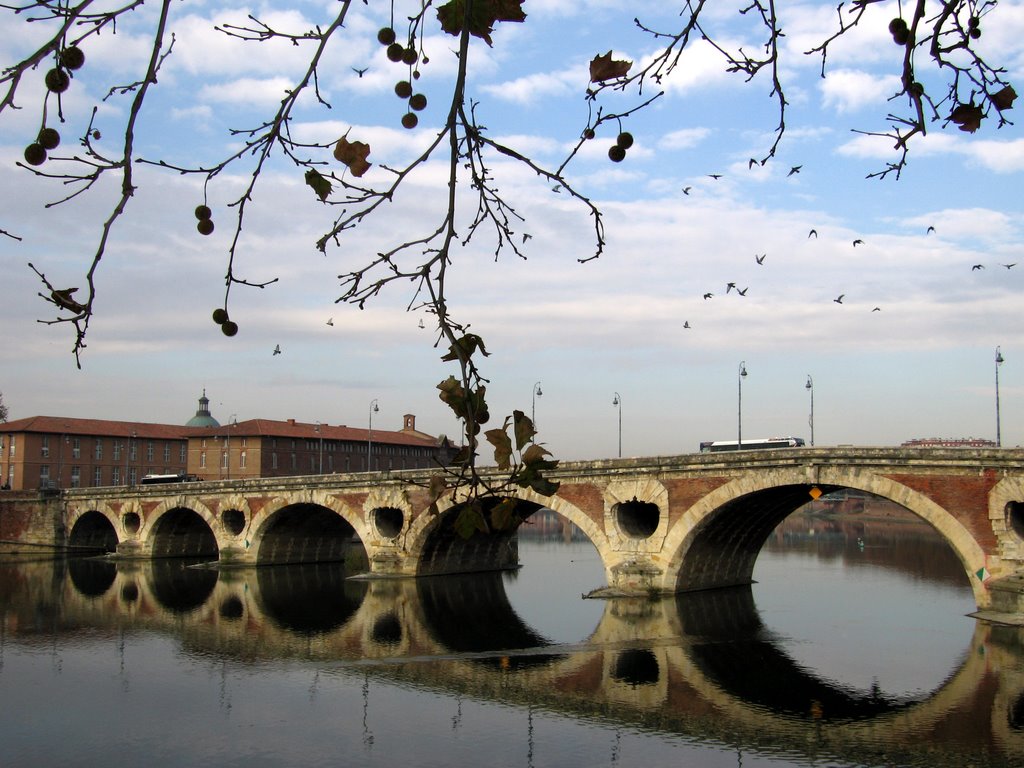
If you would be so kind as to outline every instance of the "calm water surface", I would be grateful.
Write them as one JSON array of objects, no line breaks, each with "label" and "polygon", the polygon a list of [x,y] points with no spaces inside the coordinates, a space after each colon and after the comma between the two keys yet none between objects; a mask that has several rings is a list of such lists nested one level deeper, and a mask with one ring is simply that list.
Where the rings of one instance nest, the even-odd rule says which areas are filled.
[{"label": "calm water surface", "polygon": [[219,572],[167,562],[126,566],[96,561],[0,562],[0,766],[192,765],[245,766],[825,766],[1024,766],[1024,630],[976,623],[967,575],[926,526],[903,523],[843,524],[793,516],[775,533],[758,560],[754,587],[660,600],[583,600],[580,595],[605,582],[600,560],[588,541],[521,538],[521,570],[511,574],[395,581],[353,581],[336,567],[272,568]]}]

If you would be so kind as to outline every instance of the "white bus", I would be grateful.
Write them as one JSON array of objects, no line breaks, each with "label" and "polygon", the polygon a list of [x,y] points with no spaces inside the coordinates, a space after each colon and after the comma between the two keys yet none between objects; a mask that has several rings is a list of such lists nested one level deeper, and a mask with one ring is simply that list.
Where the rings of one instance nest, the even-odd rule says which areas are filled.
[{"label": "white bus", "polygon": [[700,453],[735,451],[740,450],[756,450],[799,447],[805,446],[805,442],[802,438],[792,437],[779,437],[773,438],[743,440],[740,446],[736,440],[726,441],[703,441],[699,443]]}]

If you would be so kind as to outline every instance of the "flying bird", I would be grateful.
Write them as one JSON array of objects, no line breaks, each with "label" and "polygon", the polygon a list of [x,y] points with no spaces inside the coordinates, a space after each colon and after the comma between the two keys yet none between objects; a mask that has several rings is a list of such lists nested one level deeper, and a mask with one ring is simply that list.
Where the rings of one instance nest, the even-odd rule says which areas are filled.
[{"label": "flying bird", "polygon": [[790,171],[788,172],[787,177],[799,173],[802,167],[802,165],[797,165],[799,166],[795,166],[791,167]]},{"label": "flying bird", "polygon": [[838,304],[842,304],[842,301],[845,295],[846,294],[840,294],[837,298],[833,299],[834,302]]},{"label": "flying bird", "polygon": [[817,230],[812,228],[809,232],[808,234],[808,238],[809,238],[813,235],[816,239],[818,237],[818,233]]},{"label": "flying bird", "polygon": [[273,351],[272,356],[275,356],[281,354],[281,352],[280,345],[276,345]]},{"label": "flying bird", "polygon": [[688,321],[684,321],[683,328],[686,329],[692,328],[691,327]]},{"label": "flying bird", "polygon": [[561,184],[557,184],[552,187],[552,192],[556,193],[560,193],[561,191]]},{"label": "flying bird", "polygon": [[722,178],[722,174],[712,173],[713,174],[708,174],[709,177],[715,180]]},{"label": "flying bird", "polygon": [[368,71],[368,67],[360,68],[352,67],[352,69],[358,76],[358,77],[362,78],[363,74]]},{"label": "flying bird", "polygon": [[749,287],[747,287],[743,289],[737,289],[738,295],[743,296],[747,295],[746,294],[749,289]]},{"label": "flying bird", "polygon": [[1016,265],[1016,263],[1011,263],[1009,264],[1002,264],[1005,268],[1009,270],[1010,269]]},{"label": "flying bird", "polygon": [[933,226],[929,226],[926,231],[926,234],[930,234],[935,232],[935,227]]},{"label": "flying bird", "polygon": [[855,239],[853,242],[853,246],[856,247],[856,246],[864,243],[865,242],[861,239]]},{"label": "flying bird", "polygon": [[983,264],[976,264],[972,266],[972,271],[974,271],[981,270],[985,268]]},{"label": "flying bird", "polygon": [[713,297],[713,293],[709,292],[705,293],[704,292],[703,299],[707,300]]},{"label": "flying bird", "polygon": [[326,325],[331,326],[333,327],[334,323],[333,322],[333,316],[326,321]]},{"label": "flying bird", "polygon": [[728,282],[727,285],[727,293],[728,293],[734,288],[736,288],[736,283],[734,282]]},{"label": "flying bird", "polygon": [[689,195],[692,188],[691,186],[687,186],[682,189],[683,194],[688,196]]},{"label": "flying bird", "polygon": [[877,312],[881,311],[881,308],[876,306],[872,310],[872,312]]},{"label": "flying bird", "polygon": [[755,259],[757,263],[757,264],[762,265],[767,255],[766,253],[760,256],[756,255],[755,254]]},{"label": "flying bird", "polygon": [[425,328],[425,324],[423,319],[421,318],[419,321],[418,326],[421,330]]}]

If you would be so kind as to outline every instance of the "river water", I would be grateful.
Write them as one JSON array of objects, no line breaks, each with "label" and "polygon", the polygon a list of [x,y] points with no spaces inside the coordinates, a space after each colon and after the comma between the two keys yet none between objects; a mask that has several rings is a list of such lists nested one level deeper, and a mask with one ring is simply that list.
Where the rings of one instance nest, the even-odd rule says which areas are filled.
[{"label": "river water", "polygon": [[81,559],[60,561],[8,557],[0,561],[0,762],[1,766],[200,765],[233,766],[710,766],[1024,766],[1024,629],[978,623],[966,574],[949,550],[924,523],[812,517],[796,514],[778,528],[758,558],[754,586],[658,600],[585,600],[580,596],[605,582],[595,548],[573,533],[521,536],[519,572],[387,581],[354,580],[336,566],[278,567],[220,572],[175,561],[130,564]]}]

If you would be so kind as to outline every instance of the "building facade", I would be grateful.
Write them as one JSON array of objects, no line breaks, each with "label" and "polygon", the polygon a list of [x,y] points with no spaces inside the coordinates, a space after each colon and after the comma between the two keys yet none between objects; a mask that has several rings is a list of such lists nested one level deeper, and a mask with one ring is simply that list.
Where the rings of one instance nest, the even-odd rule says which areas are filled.
[{"label": "building facade", "polygon": [[204,391],[197,413],[186,426],[64,417],[36,416],[0,424],[0,489],[22,490],[135,485],[148,475],[189,475],[201,480],[235,479],[424,468],[448,463],[454,452],[445,438],[436,438],[415,429],[415,415],[405,414],[401,431],[359,429],[338,425],[257,419],[221,425],[210,415]]}]

